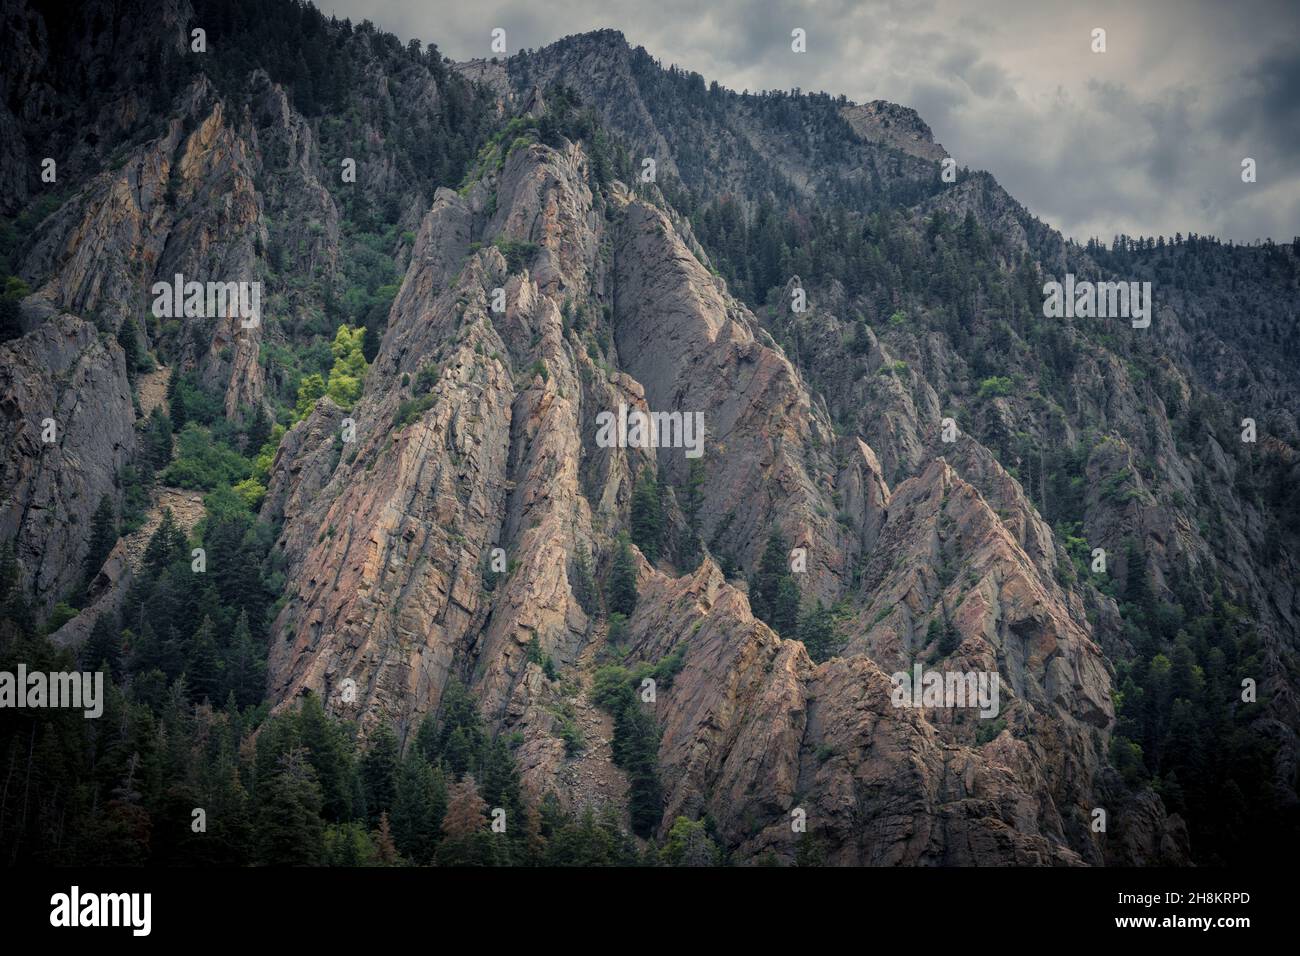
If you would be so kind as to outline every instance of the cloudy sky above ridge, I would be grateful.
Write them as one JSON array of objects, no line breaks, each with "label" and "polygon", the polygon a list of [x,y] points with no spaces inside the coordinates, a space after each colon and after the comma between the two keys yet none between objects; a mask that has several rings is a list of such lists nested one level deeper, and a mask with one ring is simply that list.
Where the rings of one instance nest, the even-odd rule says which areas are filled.
[{"label": "cloudy sky above ridge", "polygon": [[[819,89],[860,102],[881,98],[915,108],[959,163],[988,170],[1035,214],[1077,240],[1127,234],[1207,233],[1244,243],[1268,237],[1288,242],[1300,232],[1300,4],[1293,0],[1171,0],[1066,2],[1062,0],[765,0],[573,0],[557,4],[503,0],[316,0],[324,13],[372,22],[404,39],[419,38],[458,60],[489,55],[490,30],[505,28],[509,51],[541,47],[568,35],[610,26],[663,62],[692,70],[733,89]],[[807,54],[791,53],[790,32],[797,26],[807,31]],[[1242,158],[1256,159],[1258,182],[1241,182]],[[1108,51],[1093,54],[1091,32],[1104,27]]]}]

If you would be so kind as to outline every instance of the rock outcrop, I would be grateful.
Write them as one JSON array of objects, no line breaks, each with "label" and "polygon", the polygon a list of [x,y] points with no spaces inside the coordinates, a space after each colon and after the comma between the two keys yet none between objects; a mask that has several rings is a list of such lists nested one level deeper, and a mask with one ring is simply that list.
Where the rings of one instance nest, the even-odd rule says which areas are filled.
[{"label": "rock outcrop", "polygon": [[[627,628],[627,659],[653,662],[682,649],[685,667],[659,702],[665,828],[676,815],[709,813],[743,857],[792,856],[789,813],[801,807],[837,863],[1100,862],[1101,850],[1087,834],[1087,798],[1113,718],[1107,669],[1073,599],[1051,578],[1057,555],[1046,529],[996,462],[968,451],[969,470],[1009,514],[1002,519],[977,488],[940,460],[890,493],[874,451],[859,439],[836,440],[825,411],[753,316],[695,258],[661,210],[623,189],[609,191],[597,207],[581,148],[520,147],[463,197],[443,190],[426,216],[355,418],[358,440],[335,460],[338,413],[325,402],[282,443],[265,508],[286,520],[280,543],[294,589],[274,628],[272,697],[284,703],[309,688],[366,728],[385,719],[408,735],[421,715],[434,710],[451,675],[465,679],[499,729],[521,733],[525,783],[535,792],[560,788],[568,805],[577,802],[552,716],[564,695],[527,660],[530,643],[564,667],[582,666],[585,648],[602,638],[576,598],[572,563],[579,548],[607,556],[614,546],[610,512],[625,514],[635,473],[651,463],[671,487],[686,483],[689,462],[681,448],[601,448],[594,443],[594,413],[624,404],[638,410],[703,414],[707,424],[700,518],[705,538],[754,567],[772,526],[809,554],[805,596],[859,607],[845,655],[821,665],[752,616],[744,591],[727,581],[711,558],[680,578],[641,561],[641,598]],[[963,711],[899,709],[891,704],[889,675],[927,651],[926,623],[948,614],[962,639],[947,668],[998,675],[1003,688],[1000,734],[980,740],[979,720]],[[599,348],[584,349],[565,316],[604,307],[610,308],[616,376],[596,364]],[[532,248],[528,264],[506,262],[495,241]],[[505,573],[491,571],[492,548],[509,556]],[[497,289],[504,290],[504,311],[491,308]]]},{"label": "rock outcrop", "polygon": [[103,341],[94,326],[69,314],[60,314],[19,339],[0,345],[0,489],[0,540],[13,543],[25,587],[39,611],[47,611],[82,579],[92,514],[106,494],[119,506],[118,475],[135,450],[134,415],[122,349],[113,340]]}]

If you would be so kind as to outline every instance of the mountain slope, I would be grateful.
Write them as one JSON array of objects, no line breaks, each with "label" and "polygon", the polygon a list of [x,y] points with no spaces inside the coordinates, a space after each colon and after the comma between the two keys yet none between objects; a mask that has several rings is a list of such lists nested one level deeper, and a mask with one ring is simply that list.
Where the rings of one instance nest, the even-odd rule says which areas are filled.
[{"label": "mountain slope", "polygon": [[[89,461],[72,503],[44,504],[28,478],[36,452],[8,442],[3,523],[19,589],[43,619],[82,582],[46,565],[75,569],[94,548],[72,532],[107,495],[125,516],[155,475],[212,493],[201,541],[212,561],[212,596],[177,594],[165,620],[132,583],[121,623],[126,688],[141,700],[183,674],[196,701],[246,694],[231,657],[214,666],[193,621],[247,628],[265,648],[266,701],[280,718],[314,706],[355,725],[370,752],[430,753],[429,726],[448,774],[488,765],[448,757],[453,714],[510,747],[526,804],[605,805],[640,838],[664,842],[678,819],[702,820],[728,860],[867,864],[1129,864],[1239,861],[1262,833],[1285,842],[1296,835],[1297,443],[1294,247],[1231,248],[1200,237],[1079,248],[1033,218],[985,172],[940,178],[942,151],[919,116],[899,106],[799,94],[738,95],[656,62],[608,30],[494,63],[461,64],[293,5],[178,3],[137,40],[162,67],[161,93],[136,76],[68,76],[56,52],[102,42],[94,8],[77,28],[15,50],[7,82],[5,169],[28,169],[41,137],[79,122],[78,90],[99,114],[131,116],[65,148],[68,189],[38,200],[39,175],[25,174],[2,249],[22,334],[0,352],[10,429],[26,435],[48,404],[25,359],[60,328],[86,339],[79,354],[113,381],[77,377],[62,452]],[[1149,329],[1113,319],[1044,319],[1043,282],[1066,275],[1154,282],[1156,311]],[[262,283],[264,321],[149,315],[151,284],[174,276]],[[999,711],[894,705],[890,675],[913,667],[998,676]],[[598,442],[600,415],[621,409],[703,416],[703,455]],[[136,415],[127,396],[151,352],[175,369],[167,422]],[[212,62],[186,54],[184,27],[202,24],[229,55]],[[49,36],[46,10],[14,6],[25,38]],[[59,534],[40,538],[39,510],[53,510]],[[142,633],[175,631],[156,656]],[[1256,420],[1258,441],[1240,441],[1240,419]],[[150,442],[177,424],[177,450]],[[1242,679],[1258,683],[1258,702],[1241,698]],[[201,457],[204,442],[234,458]]]}]

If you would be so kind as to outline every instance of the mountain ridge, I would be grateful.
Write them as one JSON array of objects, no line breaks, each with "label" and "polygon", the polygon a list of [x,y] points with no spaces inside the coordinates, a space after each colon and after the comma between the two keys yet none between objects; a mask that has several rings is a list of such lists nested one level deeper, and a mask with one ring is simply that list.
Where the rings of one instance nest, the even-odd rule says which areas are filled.
[{"label": "mountain ridge", "polygon": [[[1248,789],[1261,827],[1294,824],[1296,569],[1295,334],[1273,315],[1297,287],[1294,248],[1232,249],[1204,239],[1078,247],[1036,220],[985,172],[940,179],[941,149],[916,113],[879,101],[859,106],[821,94],[742,96],[658,65],[613,30],[581,35],[495,63],[452,64],[364,29],[308,17],[304,31],[364,82],[340,93],[310,68],[293,83],[260,66],[216,84],[203,72],[176,81],[179,110],[119,168],[105,167],[16,246],[24,336],[0,347],[4,375],[62,311],[92,313],[125,395],[143,348],[177,368],[181,408],[222,448],[269,457],[239,538],[261,581],[218,581],[220,602],[245,613],[267,648],[267,701],[283,720],[309,693],[372,742],[390,727],[406,753],[464,684],[493,735],[512,739],[524,794],[577,812],[600,798],[573,774],[575,714],[603,707],[608,681],[656,674],[662,688],[645,715],[614,709],[611,774],[623,774],[628,804],[614,808],[641,839],[665,840],[680,819],[707,821],[712,838],[738,863],[816,855],[838,864],[1188,863],[1203,839],[1218,860],[1246,823],[1214,824],[1211,795]],[[1042,322],[1042,279],[1068,272],[1104,277],[1125,270],[1177,277],[1145,339],[1136,329]],[[264,326],[135,320],[150,279],[174,272],[258,276],[269,288]],[[1005,706],[992,726],[947,710],[891,707],[889,675],[920,661],[1000,676]],[[595,413],[620,406],[705,413],[709,446],[701,469],[673,450],[596,447]],[[48,615],[75,581],[33,587],[29,562],[51,544],[11,505],[3,516],[20,538],[18,585]],[[1187,749],[1192,700],[1214,721],[1235,720],[1232,767],[1216,770]],[[1246,319],[1278,346],[1261,358],[1222,314],[1239,306],[1185,275],[1197,266],[1261,302]],[[121,461],[75,495],[85,523],[102,496],[128,504]],[[363,375],[349,382],[336,322],[366,329]],[[1263,436],[1258,455],[1230,443],[1237,407],[1255,405]],[[26,435],[40,403],[6,386],[6,434]],[[1235,712],[1236,677],[1255,674],[1266,702]],[[351,104],[350,120],[306,108],[304,90]],[[620,563],[634,570],[635,608],[614,611]],[[176,3],[160,22],[171,27],[223,6]],[[807,571],[779,573],[767,555],[804,548]],[[107,422],[135,426],[138,464],[149,419],[103,409]],[[332,170],[364,141],[354,190]],[[4,474],[18,474],[37,454],[10,441]],[[268,446],[251,438],[258,413],[285,428]],[[219,511],[201,540],[222,568]],[[435,130],[454,131],[465,148],[429,153]],[[193,654],[157,670],[167,678],[196,670]],[[449,182],[423,165],[429,157],[466,173]],[[71,537],[60,553],[74,569],[88,550]],[[794,811],[803,811],[815,841],[790,828]],[[1094,829],[1096,808],[1108,809],[1112,831]],[[209,42],[245,42],[236,26]],[[1111,570],[1088,572],[1101,546]],[[1236,376],[1195,359],[1209,351]],[[0,169],[31,163],[15,148]],[[78,405],[101,390],[76,386]]]}]

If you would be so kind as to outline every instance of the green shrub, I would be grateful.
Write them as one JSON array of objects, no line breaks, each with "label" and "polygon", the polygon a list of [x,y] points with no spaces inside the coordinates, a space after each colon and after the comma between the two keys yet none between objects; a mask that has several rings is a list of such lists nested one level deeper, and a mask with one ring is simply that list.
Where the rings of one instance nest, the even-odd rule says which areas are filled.
[{"label": "green shrub", "polygon": [[505,239],[498,239],[494,244],[506,259],[508,272],[517,272],[529,264],[540,248],[536,243]]},{"label": "green shrub", "polygon": [[985,379],[979,384],[978,396],[983,399],[1003,397],[1011,393],[1013,385],[1011,379],[1003,376],[994,376]]},{"label": "green shrub", "polygon": [[256,511],[266,494],[266,487],[254,477],[250,477],[232,486],[233,490],[245,503],[251,511]]},{"label": "green shrub", "polygon": [[58,602],[52,610],[46,624],[46,632],[51,633],[57,630],[70,620],[77,616],[79,612],[76,608],[65,602]]},{"label": "green shrub", "polygon": [[394,427],[403,427],[417,421],[435,402],[435,397],[431,394],[425,394],[413,399],[405,400],[399,404],[394,417]]},{"label": "green shrub", "polygon": [[176,459],[162,473],[163,483],[189,489],[212,490],[223,484],[233,484],[241,481],[250,474],[250,463],[232,449],[216,440],[210,430],[192,423],[185,426],[178,439]]},{"label": "green shrub", "polygon": [[1003,717],[992,720],[983,719],[977,728],[975,740],[976,746],[982,746],[994,740],[1006,727],[1006,721]]},{"label": "green shrub", "polygon": [[430,392],[436,385],[439,380],[439,371],[434,365],[426,365],[420,369],[415,381],[415,391],[418,395]]}]

